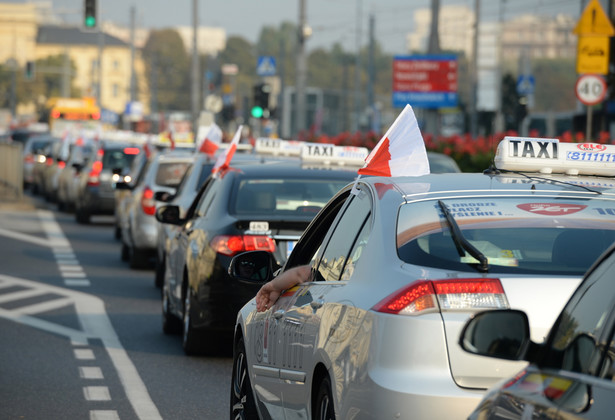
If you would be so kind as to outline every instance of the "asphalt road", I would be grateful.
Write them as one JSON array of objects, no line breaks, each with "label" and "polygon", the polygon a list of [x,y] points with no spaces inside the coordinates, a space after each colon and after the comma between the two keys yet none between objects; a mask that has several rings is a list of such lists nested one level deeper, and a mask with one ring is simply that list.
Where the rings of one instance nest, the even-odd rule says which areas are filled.
[{"label": "asphalt road", "polygon": [[0,188],[0,352],[0,419],[92,419],[97,420],[218,419],[227,417],[232,361],[229,354],[218,357],[189,357],[184,355],[179,337],[162,334],[159,290],[154,287],[154,270],[132,270],[120,258],[120,246],[113,234],[113,218],[96,216],[89,225],[77,225],[72,214],[57,212],[54,207],[36,196],[10,197]]}]

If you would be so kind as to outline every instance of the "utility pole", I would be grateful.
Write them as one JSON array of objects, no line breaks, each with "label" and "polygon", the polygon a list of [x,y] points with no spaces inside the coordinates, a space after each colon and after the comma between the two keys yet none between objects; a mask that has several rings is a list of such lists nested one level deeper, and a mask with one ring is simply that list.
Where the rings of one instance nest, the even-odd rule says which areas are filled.
[{"label": "utility pole", "polygon": [[306,67],[305,46],[305,42],[307,38],[306,7],[306,0],[299,0],[299,18],[297,58],[296,73],[296,108],[295,112],[296,118],[296,129],[298,133],[304,131],[306,128],[306,100],[305,96],[306,82]]},{"label": "utility pole", "polygon": [[[428,45],[428,54],[433,55],[440,53],[439,32],[439,20],[440,0],[431,0],[431,20],[430,33]],[[425,130],[434,134],[437,139],[439,133],[438,108],[427,109],[425,113],[426,122],[425,123]]]},{"label": "utility pole", "polygon": [[353,125],[351,130],[354,132],[358,131],[360,127],[359,123],[361,111],[360,89],[361,65],[360,55],[362,28],[361,22],[362,18],[362,0],[357,0],[356,32],[356,45],[355,68],[354,98],[355,106],[355,114],[352,120]]},{"label": "utility pole", "polygon": [[191,94],[192,104],[192,132],[194,141],[196,145],[197,140],[196,138],[198,130],[197,123],[198,125],[199,109],[199,78],[200,80],[199,71],[198,48],[197,40],[198,38],[197,34],[198,30],[198,0],[193,0],[193,23],[193,35],[192,58],[192,90]]},{"label": "utility pole", "polygon": [[133,103],[136,99],[136,78],[134,65],[135,61],[135,7],[131,5],[130,12],[130,102]]},{"label": "utility pole", "polygon": [[475,0],[475,5],[474,9],[475,13],[475,18],[473,40],[473,51],[471,71],[470,73],[471,79],[471,89],[470,120],[470,133],[474,139],[477,135],[478,122],[477,117],[477,100],[478,94],[477,90],[478,88],[477,83],[478,61],[478,44],[479,28],[480,6],[480,0]]}]

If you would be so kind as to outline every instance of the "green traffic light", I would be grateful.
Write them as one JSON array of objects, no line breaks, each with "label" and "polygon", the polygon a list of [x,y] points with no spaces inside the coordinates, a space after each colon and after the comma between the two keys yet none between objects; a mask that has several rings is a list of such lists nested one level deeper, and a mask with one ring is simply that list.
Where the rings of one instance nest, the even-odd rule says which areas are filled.
[{"label": "green traffic light", "polygon": [[96,18],[93,16],[87,16],[85,19],[85,26],[89,28],[95,27],[96,25]]},{"label": "green traffic light", "polygon": [[251,111],[251,113],[252,117],[257,118],[261,118],[263,115],[263,108],[258,106],[254,106]]}]

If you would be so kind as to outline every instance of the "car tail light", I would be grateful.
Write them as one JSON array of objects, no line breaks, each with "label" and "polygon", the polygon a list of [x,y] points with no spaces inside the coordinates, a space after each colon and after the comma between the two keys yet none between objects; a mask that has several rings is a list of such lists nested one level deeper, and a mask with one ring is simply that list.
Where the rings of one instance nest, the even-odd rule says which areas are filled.
[{"label": "car tail light", "polygon": [[508,308],[508,302],[502,286],[500,280],[496,278],[462,278],[458,279],[416,281],[388,296],[373,307],[375,311],[394,314],[409,315],[415,315],[427,311],[431,312],[441,310],[464,310]]},{"label": "car tail light", "polygon": [[66,162],[62,161],[58,161],[58,165],[57,163],[59,169],[64,169],[66,165]]},{"label": "car tail light", "polygon": [[34,158],[32,154],[27,154],[24,158],[24,162],[27,163],[34,163]]},{"label": "car tail light", "polygon": [[154,191],[149,187],[145,187],[141,199],[141,206],[144,213],[148,215],[154,215],[156,210],[155,202],[154,197]]},{"label": "car tail light", "polygon": [[100,184],[100,173],[102,170],[102,166],[103,166],[101,161],[96,161],[92,163],[92,168],[89,173],[88,178],[87,185],[90,186],[99,186]]},{"label": "car tail light", "polygon": [[135,155],[139,154],[140,151],[139,148],[135,147],[127,147],[123,150],[125,155]]},{"label": "car tail light", "polygon": [[53,164],[53,160],[54,162],[53,158],[49,157],[47,158],[46,158],[45,162],[46,166],[52,166]]},{"label": "car tail light", "polygon": [[273,239],[265,235],[221,235],[216,237],[211,241],[211,245],[216,252],[224,255],[231,256],[241,252],[248,251],[261,250],[270,252],[274,252],[276,247],[275,242]]},{"label": "car tail light", "polygon": [[99,120],[100,118],[100,113],[98,112],[92,112],[91,114],[91,118],[94,120]]}]

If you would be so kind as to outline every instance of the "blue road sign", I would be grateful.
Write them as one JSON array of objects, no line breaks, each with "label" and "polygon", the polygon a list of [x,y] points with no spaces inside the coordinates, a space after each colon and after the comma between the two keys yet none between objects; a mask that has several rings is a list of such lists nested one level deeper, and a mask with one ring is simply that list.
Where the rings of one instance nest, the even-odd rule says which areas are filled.
[{"label": "blue road sign", "polygon": [[276,76],[276,59],[272,56],[259,56],[257,62],[256,72],[258,76]]},{"label": "blue road sign", "polygon": [[518,95],[526,95],[533,94],[535,90],[535,78],[531,75],[520,75],[517,80],[516,88]]}]

